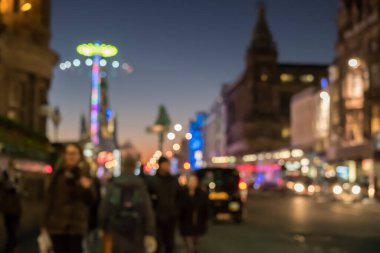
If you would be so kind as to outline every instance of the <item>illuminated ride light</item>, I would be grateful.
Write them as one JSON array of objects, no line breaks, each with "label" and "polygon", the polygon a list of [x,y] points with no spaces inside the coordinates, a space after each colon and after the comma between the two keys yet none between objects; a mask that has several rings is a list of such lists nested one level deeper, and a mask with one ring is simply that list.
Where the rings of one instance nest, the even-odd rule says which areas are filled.
[{"label": "illuminated ride light", "polygon": [[100,64],[101,56],[96,54],[93,58],[92,79],[92,85],[91,106],[91,122],[90,127],[91,139],[92,143],[96,144],[97,146],[99,143],[99,122],[100,100],[100,87],[101,77]]},{"label": "illuminated ride light", "polygon": [[111,45],[96,43],[89,43],[85,44],[82,44],[78,46],[77,47],[77,52],[81,55],[89,57],[93,57],[94,55],[98,55],[104,58],[108,58],[117,55],[118,51],[118,50],[115,46]]}]

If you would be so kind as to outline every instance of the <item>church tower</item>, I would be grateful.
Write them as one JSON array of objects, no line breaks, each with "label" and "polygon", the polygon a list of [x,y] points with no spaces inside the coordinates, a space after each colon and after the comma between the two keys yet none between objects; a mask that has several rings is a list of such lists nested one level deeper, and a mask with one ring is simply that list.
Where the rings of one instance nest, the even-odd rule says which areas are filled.
[{"label": "church tower", "polygon": [[246,58],[246,67],[249,89],[252,97],[251,101],[252,101],[251,107],[252,107],[251,115],[258,114],[262,115],[274,112],[271,104],[272,98],[272,88],[269,84],[277,81],[275,73],[277,66],[277,58],[278,56],[276,44],[269,28],[266,16],[266,12],[264,4],[259,4],[258,9],[256,25],[253,32],[251,43],[247,51]]},{"label": "church tower", "polygon": [[46,113],[44,114],[41,109],[43,106],[48,104],[48,93],[52,76],[52,71],[54,66],[58,59],[57,55],[52,51],[49,45],[51,36],[50,25],[50,0],[0,0],[0,112],[0,116],[8,118],[19,123],[32,130],[41,134],[45,134],[46,130]]}]

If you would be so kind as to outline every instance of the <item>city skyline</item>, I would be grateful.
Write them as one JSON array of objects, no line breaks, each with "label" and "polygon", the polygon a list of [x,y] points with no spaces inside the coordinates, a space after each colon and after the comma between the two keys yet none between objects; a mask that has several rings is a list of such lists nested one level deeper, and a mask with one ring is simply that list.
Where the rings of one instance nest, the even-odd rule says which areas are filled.
[{"label": "city skyline", "polygon": [[[244,69],[245,54],[256,20],[256,1],[212,1],[205,3],[199,0],[195,1],[176,3],[168,1],[157,2],[151,1],[115,1],[111,4],[104,1],[71,1],[63,3],[53,2],[53,11],[52,15],[53,35],[52,46],[60,55],[61,61],[76,58],[75,45],[101,39],[106,43],[116,44],[119,48],[119,59],[128,62],[136,69],[132,75],[115,77],[109,80],[111,105],[119,117],[119,142],[129,140],[143,153],[144,159],[156,150],[157,144],[156,137],[145,133],[146,127],[154,122],[159,104],[165,104],[174,123],[179,122],[186,127],[190,118],[198,111],[207,111],[219,94],[221,85],[235,81]],[[265,1],[270,28],[277,43],[280,62],[331,63],[334,55],[335,33],[335,19],[338,3],[326,0],[320,2],[295,0],[284,3]],[[82,113],[88,114],[90,87],[90,79],[87,74],[78,72],[63,72],[56,68],[55,75],[50,94],[50,104],[60,106],[63,117],[60,134],[60,140],[76,140],[79,136],[79,120]],[[90,29],[96,25],[96,20],[103,17],[103,21],[98,23],[97,29]],[[87,8],[86,19],[83,19],[83,8]],[[281,18],[280,13],[287,13],[287,19]],[[142,19],[141,13],[146,14]]]}]

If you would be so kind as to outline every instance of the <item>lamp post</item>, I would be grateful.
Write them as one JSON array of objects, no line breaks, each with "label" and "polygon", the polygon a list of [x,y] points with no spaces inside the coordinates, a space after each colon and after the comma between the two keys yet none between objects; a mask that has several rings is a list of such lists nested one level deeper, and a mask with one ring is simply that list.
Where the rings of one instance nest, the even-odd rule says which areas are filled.
[{"label": "lamp post", "polygon": [[58,133],[59,129],[59,125],[60,125],[62,119],[60,111],[58,107],[55,107],[51,116],[52,122],[53,122],[54,128],[55,141],[58,142],[59,138],[59,134]]},{"label": "lamp post", "polygon": [[95,43],[82,44],[77,47],[77,52],[81,55],[88,57],[92,57],[92,80],[91,101],[90,132],[91,142],[96,145],[100,144],[99,143],[99,134],[100,130],[99,123],[100,101],[100,91],[101,75],[101,71],[102,63],[105,61],[104,58],[108,58],[117,55],[118,49],[114,46],[105,44],[101,44],[99,41]]}]

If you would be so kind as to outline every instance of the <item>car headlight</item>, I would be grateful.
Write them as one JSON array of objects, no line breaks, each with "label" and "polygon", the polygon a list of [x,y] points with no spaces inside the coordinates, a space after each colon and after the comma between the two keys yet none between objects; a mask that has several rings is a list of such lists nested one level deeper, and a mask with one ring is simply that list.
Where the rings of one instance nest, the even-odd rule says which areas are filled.
[{"label": "car headlight", "polygon": [[342,194],[343,190],[343,188],[339,185],[335,185],[333,188],[333,193],[337,195],[338,195]]},{"label": "car headlight", "polygon": [[301,193],[304,192],[305,188],[305,186],[301,183],[297,183],[294,185],[294,189],[297,193]]},{"label": "car headlight", "polygon": [[351,190],[352,193],[356,195],[360,194],[361,192],[361,187],[358,185],[354,185]]}]

